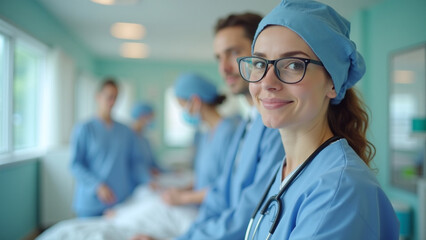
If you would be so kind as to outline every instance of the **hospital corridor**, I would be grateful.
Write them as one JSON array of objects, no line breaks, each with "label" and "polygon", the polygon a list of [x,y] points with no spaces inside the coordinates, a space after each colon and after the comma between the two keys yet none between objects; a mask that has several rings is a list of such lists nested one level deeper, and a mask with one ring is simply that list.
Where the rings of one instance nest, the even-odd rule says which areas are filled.
[{"label": "hospital corridor", "polygon": [[201,1],[195,0],[167,1],[149,0],[0,0],[0,240],[196,240],[279,239],[426,240],[426,0],[339,0],[231,0]]}]

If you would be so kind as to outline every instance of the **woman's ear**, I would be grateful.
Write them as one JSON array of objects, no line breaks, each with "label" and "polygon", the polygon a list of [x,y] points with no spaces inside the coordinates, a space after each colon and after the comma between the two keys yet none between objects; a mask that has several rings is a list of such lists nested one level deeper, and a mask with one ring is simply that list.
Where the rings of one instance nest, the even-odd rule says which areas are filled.
[{"label": "woman's ear", "polygon": [[336,96],[337,98],[337,93],[335,89],[334,85],[331,79],[330,80],[330,86],[328,90],[326,95],[331,99],[335,98]]}]

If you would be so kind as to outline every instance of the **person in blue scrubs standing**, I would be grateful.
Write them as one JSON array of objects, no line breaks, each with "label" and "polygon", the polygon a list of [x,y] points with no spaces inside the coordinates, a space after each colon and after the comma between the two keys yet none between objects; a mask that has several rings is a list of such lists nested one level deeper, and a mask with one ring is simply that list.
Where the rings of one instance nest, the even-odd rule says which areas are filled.
[{"label": "person in blue scrubs standing", "polygon": [[111,112],[118,94],[118,87],[114,80],[110,79],[103,82],[97,94],[98,113],[96,117],[86,122],[78,124],[73,130],[71,149],[72,153],[71,162],[71,171],[75,178],[76,182],[76,186],[73,207],[78,217],[83,217],[100,216],[108,209],[116,204],[121,202],[127,198],[138,184],[148,183],[149,177],[149,173],[141,153],[136,136],[130,128],[112,119]]},{"label": "person in blue scrubs standing", "polygon": [[157,162],[157,158],[151,146],[151,144],[146,134],[147,129],[151,126],[153,126],[154,110],[151,104],[147,102],[141,101],[135,104],[132,109],[131,114],[134,121],[132,125],[132,128],[135,132],[138,137],[140,145],[141,150],[143,155],[143,158],[149,169],[152,176],[158,176],[163,169],[159,166]]},{"label": "person in blue scrubs standing", "polygon": [[353,87],[365,73],[365,64],[362,56],[357,52],[355,44],[349,39],[350,23],[330,7],[322,3],[306,0],[284,0],[263,19],[258,27],[252,48],[252,55],[238,59],[241,76],[250,83],[249,87],[254,103],[261,113],[264,124],[269,127],[279,129],[286,154],[280,166],[272,171],[276,174],[268,186],[257,208],[247,229],[246,239],[372,239],[399,239],[399,227],[396,215],[387,197],[377,181],[373,171],[369,168],[375,152],[374,146],[367,140],[368,116],[364,104]]},{"label": "person in blue scrubs standing", "polygon": [[[257,110],[252,106],[250,114],[237,129],[226,158],[226,165],[221,175],[207,195],[200,208],[200,212],[197,219],[188,231],[176,239],[183,240],[217,239],[228,240],[242,239],[252,211],[260,199],[260,193],[264,191],[264,187],[271,178],[271,169],[277,168],[284,155],[283,147],[280,142],[280,136],[278,130],[265,127]],[[258,24],[263,17],[252,13],[244,13],[240,14],[232,14],[218,21],[215,30],[214,51],[219,64],[219,71],[232,93],[244,96],[249,104],[253,104],[248,88],[248,83],[243,80],[239,74],[237,58],[243,56],[249,55],[251,43]]]}]

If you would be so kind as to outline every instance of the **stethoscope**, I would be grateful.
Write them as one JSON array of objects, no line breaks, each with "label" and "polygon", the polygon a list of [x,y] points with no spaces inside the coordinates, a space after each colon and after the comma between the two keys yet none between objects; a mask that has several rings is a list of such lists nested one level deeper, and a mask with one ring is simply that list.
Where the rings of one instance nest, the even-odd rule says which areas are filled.
[{"label": "stethoscope", "polygon": [[280,169],[278,169],[268,186],[256,208],[251,217],[245,236],[245,240],[248,240],[251,229],[255,218],[260,209],[260,217],[257,223],[255,228],[251,239],[253,240],[257,231],[261,221],[269,208],[272,204],[276,204],[277,207],[275,219],[274,218],[270,228],[269,233],[266,240],[269,240],[275,231],[278,224],[280,220],[279,217],[281,213],[281,203],[280,199],[284,194],[286,190],[290,187],[293,182],[300,174],[313,159],[325,148],[333,142],[338,140],[342,137],[334,136],[326,141],[317,148],[308,158],[294,173],[277,194],[270,197],[267,201],[261,210],[262,205],[266,198],[272,186],[275,181],[275,177],[278,173]]}]

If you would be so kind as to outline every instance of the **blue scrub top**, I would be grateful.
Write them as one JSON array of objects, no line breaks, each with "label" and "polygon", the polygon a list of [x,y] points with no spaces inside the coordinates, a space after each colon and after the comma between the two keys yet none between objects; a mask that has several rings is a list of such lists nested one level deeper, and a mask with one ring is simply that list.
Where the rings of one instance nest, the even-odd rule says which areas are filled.
[{"label": "blue scrub top", "polygon": [[[243,121],[238,128],[233,139],[228,152],[223,172],[205,198],[200,208],[199,215],[187,233],[177,239],[184,240],[217,239],[228,240],[243,239],[247,225],[253,210],[261,198],[261,193],[265,191],[265,187],[271,178],[271,172],[278,167],[284,155],[280,134],[277,129],[270,129],[264,126],[260,114],[257,113],[249,129],[245,131],[247,121]],[[238,151],[239,163],[237,168],[234,168],[234,162]],[[244,132],[246,133],[241,147],[239,148],[240,141]]]},{"label": "blue scrub top", "polygon": [[[325,148],[301,173],[288,188],[281,199],[282,208],[278,226],[270,239],[322,239],[326,240],[333,239],[358,240],[379,239],[388,240],[399,239],[399,223],[390,202],[379,185],[374,175],[367,165],[363,162],[348,144],[345,139],[341,139]],[[276,206],[271,205],[261,222],[254,238],[264,240],[268,234],[276,211]],[[281,171],[279,171],[262,207],[269,197],[278,193],[281,185]],[[252,235],[260,217],[260,213],[256,214],[248,239],[252,239]]]},{"label": "blue scrub top", "polygon": [[143,135],[143,132],[142,132],[137,135],[138,137],[140,149],[142,153],[144,161],[149,169],[154,169],[161,170],[161,167],[158,165],[156,156],[155,155],[152,149],[151,144],[149,140],[146,136]]},{"label": "blue scrub top", "polygon": [[196,149],[196,153],[194,163],[195,180],[194,189],[199,190],[211,186],[216,180],[223,170],[226,158],[226,154],[237,127],[240,121],[239,117],[223,118],[216,127],[216,128],[199,134],[197,138]]},{"label": "blue scrub top", "polygon": [[76,187],[73,206],[78,216],[94,216],[101,215],[103,211],[115,204],[107,205],[99,200],[96,193],[97,189],[101,183],[108,185],[114,193],[118,204],[131,194],[136,185],[147,182],[149,178],[148,170],[139,147],[136,134],[126,126],[120,123],[114,121],[111,126],[107,126],[102,120],[95,118],[87,122],[76,126],[73,132],[71,151],[72,151],[71,164],[71,170],[76,180]]}]

